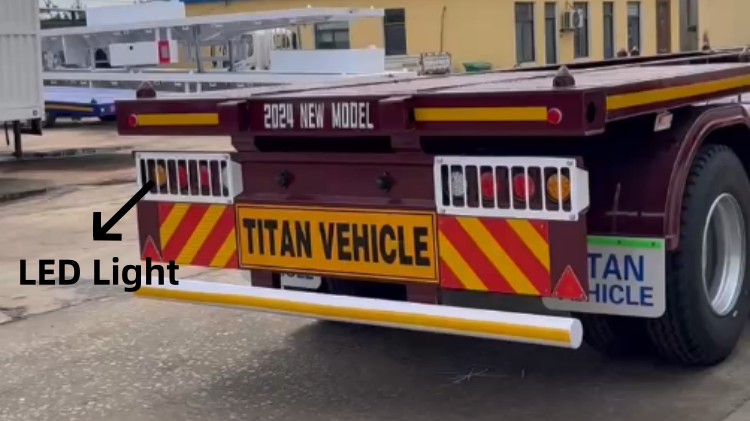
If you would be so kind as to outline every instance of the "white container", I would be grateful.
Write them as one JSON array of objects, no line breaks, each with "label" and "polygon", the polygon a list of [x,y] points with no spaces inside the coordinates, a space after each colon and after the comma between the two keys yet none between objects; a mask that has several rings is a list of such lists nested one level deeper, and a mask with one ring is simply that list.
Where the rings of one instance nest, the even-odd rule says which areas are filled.
[{"label": "white container", "polygon": [[386,71],[384,50],[377,48],[369,48],[365,49],[343,49],[321,50],[270,50],[270,70],[274,72],[287,73],[330,73],[363,74],[381,73]]},{"label": "white container", "polygon": [[184,19],[186,16],[186,9],[184,4],[180,1],[173,0],[171,1],[160,1],[147,3],[116,6],[92,7],[87,9],[87,27],[93,27],[113,25],[125,25],[162,20],[177,19]]},{"label": "white container", "polygon": [[176,41],[165,41],[160,42],[156,41],[146,41],[140,42],[111,44],[109,47],[109,61],[111,65],[115,67],[138,66],[155,66],[169,64],[173,64],[178,62],[178,46]]},{"label": "white container", "polygon": [[39,118],[43,115],[44,102],[42,78],[42,59],[40,39],[39,1],[33,0],[0,0],[0,122],[20,121]]}]

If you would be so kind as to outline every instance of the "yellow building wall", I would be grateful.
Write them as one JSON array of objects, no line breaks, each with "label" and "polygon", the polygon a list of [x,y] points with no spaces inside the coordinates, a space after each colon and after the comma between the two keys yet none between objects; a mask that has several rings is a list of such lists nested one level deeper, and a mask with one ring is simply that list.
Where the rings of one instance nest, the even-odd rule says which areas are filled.
[{"label": "yellow building wall", "polygon": [[[462,68],[462,63],[472,61],[484,61],[492,63],[495,68],[511,67],[515,64],[515,33],[514,0],[322,0],[313,3],[309,0],[231,0],[227,2],[204,3],[187,6],[188,16],[302,8],[309,4],[313,7],[388,8],[404,8],[406,12],[407,53],[411,55],[441,51],[441,37],[443,51],[451,52],[456,70]],[[384,40],[382,19],[365,19],[351,23],[350,29],[350,48],[365,48],[371,45],[383,47]],[[589,0],[589,60],[603,59],[603,0]],[[656,17],[655,0],[641,0],[641,25],[642,55],[656,54]],[[535,5],[535,55],[537,64],[544,64],[545,57],[544,22],[544,0],[531,0]],[[615,51],[627,46],[627,0],[615,0]],[[569,62],[573,60],[573,33],[557,33],[558,62]],[[679,50],[679,0],[671,0],[672,28],[671,44],[673,53]],[[302,47],[308,49],[314,48],[314,34],[312,25],[301,30]],[[560,13],[571,5],[573,1],[555,0],[557,4],[558,26]],[[709,29],[718,31],[721,27],[720,20],[713,19],[703,24]],[[733,20],[739,20],[743,15],[727,10]],[[739,2],[746,2],[750,9],[750,0],[729,0]],[[704,2],[719,2],[727,0],[704,0]]]},{"label": "yellow building wall", "polygon": [[712,47],[730,47],[750,45],[750,0],[700,0],[698,7],[698,24],[699,44],[702,44],[704,34],[707,34]]}]

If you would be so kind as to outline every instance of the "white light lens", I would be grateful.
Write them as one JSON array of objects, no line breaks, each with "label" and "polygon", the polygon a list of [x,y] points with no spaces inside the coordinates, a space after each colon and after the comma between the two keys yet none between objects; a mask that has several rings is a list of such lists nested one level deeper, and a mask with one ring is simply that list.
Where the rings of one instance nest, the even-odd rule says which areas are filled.
[{"label": "white light lens", "polygon": [[460,197],[464,195],[464,178],[462,172],[451,172],[451,193],[453,197]]},{"label": "white light lens", "polygon": [[229,181],[228,176],[228,166],[225,166],[221,171],[221,179],[222,187],[224,188],[228,188]]}]

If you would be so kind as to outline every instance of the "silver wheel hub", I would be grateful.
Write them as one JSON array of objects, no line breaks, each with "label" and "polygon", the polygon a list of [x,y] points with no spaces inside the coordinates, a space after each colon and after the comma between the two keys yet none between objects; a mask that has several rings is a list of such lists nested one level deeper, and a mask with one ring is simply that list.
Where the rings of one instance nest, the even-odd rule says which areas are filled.
[{"label": "silver wheel hub", "polygon": [[718,316],[725,316],[733,311],[742,290],[745,269],[746,249],[745,223],[740,205],[731,194],[725,193],[717,197],[711,205],[703,230],[702,253],[702,277],[705,294],[712,309]]}]

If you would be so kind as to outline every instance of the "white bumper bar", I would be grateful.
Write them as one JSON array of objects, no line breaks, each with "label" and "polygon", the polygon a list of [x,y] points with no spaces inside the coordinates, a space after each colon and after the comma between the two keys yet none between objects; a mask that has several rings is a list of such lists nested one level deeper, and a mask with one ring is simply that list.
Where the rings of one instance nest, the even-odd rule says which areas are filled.
[{"label": "white bumper bar", "polygon": [[448,306],[413,303],[274,289],[191,280],[180,280],[177,286],[146,285],[145,278],[142,287],[134,294],[147,298],[246,308],[263,311],[314,318],[433,332],[577,349],[581,344],[583,331],[579,319],[474,309]]}]

